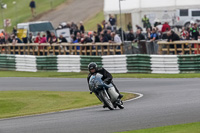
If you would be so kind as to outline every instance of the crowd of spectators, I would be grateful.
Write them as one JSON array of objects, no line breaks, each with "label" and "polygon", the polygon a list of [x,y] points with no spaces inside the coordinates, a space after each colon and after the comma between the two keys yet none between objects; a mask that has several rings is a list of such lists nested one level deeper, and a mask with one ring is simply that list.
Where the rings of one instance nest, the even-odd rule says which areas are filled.
[{"label": "crowd of spectators", "polygon": [[61,23],[58,27],[57,29],[61,29],[68,28],[70,29],[70,34],[71,38],[70,41],[65,38],[61,35],[58,38],[54,32],[47,31],[45,32],[37,33],[37,36],[33,36],[33,34],[29,33],[28,37],[24,38],[20,40],[17,36],[17,30],[14,26],[12,34],[8,34],[3,31],[0,34],[0,44],[13,43],[13,44],[20,43],[51,43],[49,44],[58,43],[67,43],[65,42],[74,43],[79,43],[83,44],[88,43],[122,43],[122,35],[124,39],[124,41],[131,41],[136,42],[140,40],[144,40],[153,41],[161,39],[167,39],[168,41],[185,40],[198,40],[198,36],[200,35],[200,31],[198,25],[195,23],[191,23],[191,26],[187,28],[183,27],[180,33],[175,33],[171,28],[167,22],[166,22],[162,24],[158,20],[154,23],[153,27],[150,23],[149,20],[145,15],[143,19],[142,20],[144,28],[139,26],[140,25],[136,25],[135,30],[136,28],[136,32],[134,32],[131,24],[130,22],[127,26],[128,31],[127,32],[123,31],[122,33],[121,28],[117,29],[116,22],[117,22],[115,18],[111,15],[110,14],[109,19],[107,23],[104,19],[101,23],[97,24],[97,31],[87,32],[86,33],[84,25],[82,21],[78,24],[73,23],[75,22],[67,23]]}]

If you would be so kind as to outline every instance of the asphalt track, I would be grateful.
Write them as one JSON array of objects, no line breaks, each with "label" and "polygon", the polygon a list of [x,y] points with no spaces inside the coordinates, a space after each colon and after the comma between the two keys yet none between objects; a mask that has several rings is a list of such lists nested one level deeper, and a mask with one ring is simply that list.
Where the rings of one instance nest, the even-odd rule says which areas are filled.
[{"label": "asphalt track", "polygon": [[[115,79],[114,81],[120,90],[124,92],[136,92],[144,94],[143,98],[125,103],[125,110],[118,110],[110,111],[101,107],[95,107],[54,113],[35,116],[31,116],[4,120],[0,120],[0,133],[106,133],[147,128],[185,123],[198,122],[200,121],[200,79]],[[38,90],[61,91],[88,91],[86,81],[86,79],[65,79],[49,78],[51,79],[43,78],[0,78],[0,91],[15,90]]]}]

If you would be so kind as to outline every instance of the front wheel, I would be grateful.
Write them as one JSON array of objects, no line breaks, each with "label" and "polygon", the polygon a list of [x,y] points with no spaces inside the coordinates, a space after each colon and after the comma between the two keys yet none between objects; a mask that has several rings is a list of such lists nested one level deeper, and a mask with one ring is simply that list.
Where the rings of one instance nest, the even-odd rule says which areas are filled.
[{"label": "front wheel", "polygon": [[110,99],[111,98],[107,97],[106,93],[103,91],[101,91],[100,94],[101,98],[104,103],[110,110],[114,110],[114,108],[113,104]]}]

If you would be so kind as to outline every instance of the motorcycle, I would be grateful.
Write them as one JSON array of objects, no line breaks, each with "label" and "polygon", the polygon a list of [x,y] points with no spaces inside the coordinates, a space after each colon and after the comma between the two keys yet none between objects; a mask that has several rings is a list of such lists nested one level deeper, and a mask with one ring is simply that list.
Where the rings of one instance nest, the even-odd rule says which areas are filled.
[{"label": "motorcycle", "polygon": [[90,77],[89,84],[90,90],[94,93],[101,102],[104,103],[105,107],[107,107],[111,110],[113,110],[117,108],[118,106],[120,109],[124,109],[123,103],[121,99],[117,98],[119,97],[119,95],[116,91],[114,87],[111,82],[109,85],[108,85],[103,82],[101,78],[102,78],[102,75],[100,74],[94,74]]}]

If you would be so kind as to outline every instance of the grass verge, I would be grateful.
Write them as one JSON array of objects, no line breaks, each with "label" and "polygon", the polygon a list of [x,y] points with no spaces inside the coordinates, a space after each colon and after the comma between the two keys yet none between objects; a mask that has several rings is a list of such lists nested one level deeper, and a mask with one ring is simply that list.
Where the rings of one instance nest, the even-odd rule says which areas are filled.
[{"label": "grass verge", "polygon": [[[88,74],[83,72],[79,73],[70,73],[60,72],[62,73],[56,72],[26,72],[8,71],[0,71],[0,77],[39,77],[56,78],[86,78]],[[200,78],[200,73],[188,74],[144,74],[130,73],[127,73],[123,74],[112,74],[114,78]]]},{"label": "grass verge", "polygon": [[100,11],[100,12],[96,14],[96,15],[85,22],[84,24],[86,31],[97,31],[97,24],[101,24],[101,23],[104,19],[104,15],[103,11]]},{"label": "grass verge", "polygon": [[[30,0],[2,0],[3,3],[7,4],[7,9],[2,9],[1,12],[3,11],[3,15],[4,19],[8,18],[11,19],[12,23],[12,26],[16,25],[18,23],[27,21],[31,19],[32,17],[31,11],[29,7],[29,4]],[[35,0],[36,4],[36,15],[43,13],[52,9],[52,7],[54,8],[63,3],[67,1],[68,0]],[[0,28],[4,28],[3,27],[2,25],[3,21],[0,21]],[[7,29],[9,30],[7,31],[11,32],[12,27],[11,27]],[[16,4],[13,4],[13,1],[16,1]]]},{"label": "grass verge", "polygon": [[[0,91],[0,108],[1,106],[0,113],[0,119],[3,118],[8,118],[12,117],[29,115],[45,113],[73,109],[97,105],[101,104],[99,100],[97,99],[95,95],[90,95],[89,92],[63,92],[43,91]],[[133,94],[127,93],[123,93],[124,95],[124,100],[130,99],[135,97],[138,96]]]},{"label": "grass verge", "polygon": [[120,132],[123,133],[200,133],[200,122],[196,122],[198,123],[192,123],[186,124],[176,125],[170,126],[160,127],[148,129],[145,129],[132,131]]}]

